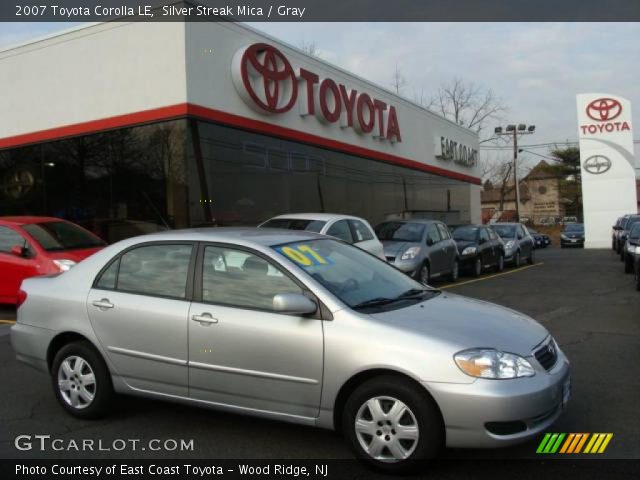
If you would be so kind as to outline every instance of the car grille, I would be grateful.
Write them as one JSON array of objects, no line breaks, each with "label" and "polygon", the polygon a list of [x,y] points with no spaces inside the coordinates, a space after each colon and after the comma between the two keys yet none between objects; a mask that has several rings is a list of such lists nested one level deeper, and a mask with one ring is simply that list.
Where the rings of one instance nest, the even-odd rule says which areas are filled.
[{"label": "car grille", "polygon": [[387,261],[389,262],[393,262],[395,261],[395,257],[391,256],[386,256]]},{"label": "car grille", "polygon": [[549,341],[545,343],[542,347],[538,348],[534,353],[536,359],[545,370],[549,371],[555,364],[557,360],[557,348],[554,342],[551,338]]}]

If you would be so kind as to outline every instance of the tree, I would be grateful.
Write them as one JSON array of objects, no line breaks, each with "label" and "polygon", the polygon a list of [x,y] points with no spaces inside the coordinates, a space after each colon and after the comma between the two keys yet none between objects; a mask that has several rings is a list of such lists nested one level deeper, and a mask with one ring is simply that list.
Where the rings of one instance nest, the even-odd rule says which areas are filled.
[{"label": "tree", "polygon": [[560,179],[559,192],[562,198],[568,199],[570,203],[566,207],[566,214],[581,218],[583,213],[582,204],[582,192],[581,175],[580,152],[579,148],[575,147],[569,147],[561,148],[557,147],[550,153],[557,163],[548,167],[551,173],[555,174]]},{"label": "tree", "polygon": [[310,56],[313,56],[318,58],[322,57],[319,49],[315,41],[311,41],[309,42],[303,41],[300,45],[300,49],[305,53]]},{"label": "tree", "polygon": [[400,95],[403,89],[407,85],[407,80],[402,71],[401,67],[396,63],[394,72],[392,78],[392,86],[396,94]]},{"label": "tree", "polygon": [[[491,89],[487,89],[470,82],[466,82],[459,78],[454,78],[449,82],[441,85],[435,95],[431,97],[426,106],[458,124],[468,128],[480,134],[488,121],[493,120],[499,120],[501,115],[508,109]],[[495,139],[494,135],[480,141],[481,143]]]}]

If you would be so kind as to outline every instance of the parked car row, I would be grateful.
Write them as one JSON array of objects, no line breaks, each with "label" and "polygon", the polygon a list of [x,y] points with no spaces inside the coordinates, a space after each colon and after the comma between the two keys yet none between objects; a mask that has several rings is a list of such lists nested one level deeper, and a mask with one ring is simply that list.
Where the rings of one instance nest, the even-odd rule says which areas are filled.
[{"label": "parked car row", "polygon": [[636,289],[640,291],[640,215],[627,215],[619,218],[614,227],[613,233],[612,248],[619,256],[624,266],[624,274],[634,273],[634,282]]},{"label": "parked car row", "polygon": [[[259,227],[313,232],[337,238],[368,252],[422,283],[427,284],[438,278],[456,282],[461,270],[477,277],[489,268],[501,272],[507,264],[518,267],[525,261],[531,264],[535,261],[536,238],[521,223],[499,223],[491,225],[463,225],[452,228],[437,220],[410,219],[385,221],[373,228],[365,219],[347,215],[319,213],[283,214],[263,222]],[[90,232],[68,221],[47,217],[0,217],[0,267],[3,273],[0,277],[0,303],[17,303],[20,283],[26,278],[41,275],[54,274],[67,270],[77,263],[105,247],[106,243]],[[545,246],[544,236],[539,236],[541,244]]]}]

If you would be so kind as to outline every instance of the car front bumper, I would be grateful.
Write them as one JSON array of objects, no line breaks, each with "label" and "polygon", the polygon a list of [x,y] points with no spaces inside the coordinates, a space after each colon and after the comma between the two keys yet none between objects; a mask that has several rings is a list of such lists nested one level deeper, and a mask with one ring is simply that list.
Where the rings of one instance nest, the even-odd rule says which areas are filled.
[{"label": "car front bumper", "polygon": [[[548,372],[536,369],[536,376],[507,380],[478,379],[470,384],[459,384],[424,382],[424,386],[431,394],[440,408],[446,428],[446,446],[456,448],[492,448],[512,445],[523,442],[549,428],[558,418],[565,409],[571,393],[570,367],[566,357],[560,353],[554,367]],[[507,429],[509,433],[496,434],[497,426]],[[513,425],[519,426],[513,429]]]},{"label": "car front bumper", "polygon": [[583,246],[584,244],[584,239],[561,239],[561,245],[564,246]]}]

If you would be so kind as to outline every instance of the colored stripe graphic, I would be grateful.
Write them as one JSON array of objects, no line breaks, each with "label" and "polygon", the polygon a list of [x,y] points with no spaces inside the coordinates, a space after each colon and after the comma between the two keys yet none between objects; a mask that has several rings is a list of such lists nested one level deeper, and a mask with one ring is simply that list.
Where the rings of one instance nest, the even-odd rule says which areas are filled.
[{"label": "colored stripe graphic", "polygon": [[553,454],[557,453],[564,454],[577,454],[581,453],[590,454],[600,454],[605,451],[613,436],[613,433],[572,433],[568,434],[562,433],[546,433],[535,453],[542,454]]}]

